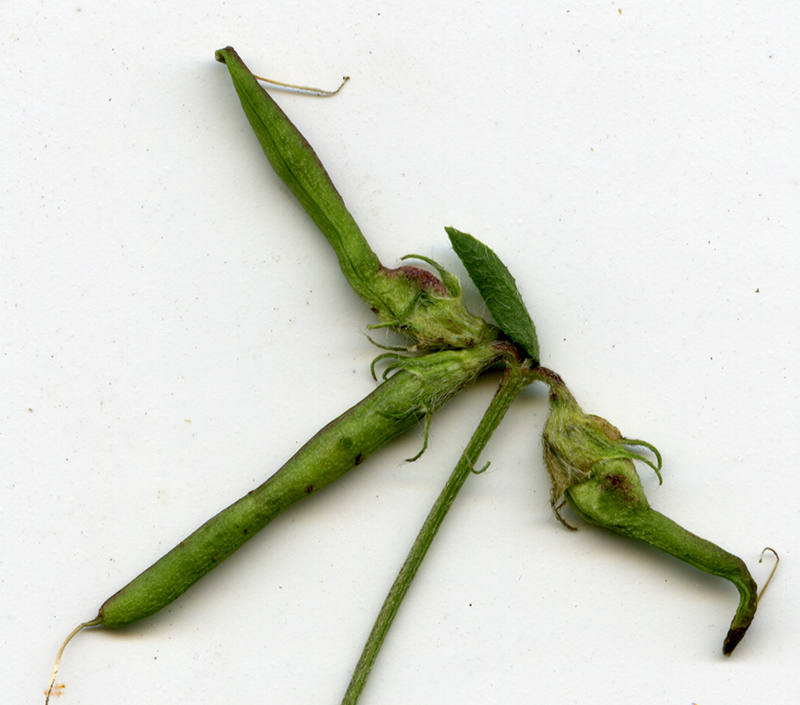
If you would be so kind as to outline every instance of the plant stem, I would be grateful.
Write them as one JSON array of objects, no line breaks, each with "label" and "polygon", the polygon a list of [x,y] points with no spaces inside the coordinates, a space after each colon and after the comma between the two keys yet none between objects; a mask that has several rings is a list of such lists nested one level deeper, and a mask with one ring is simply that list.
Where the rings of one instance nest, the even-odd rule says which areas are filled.
[{"label": "plant stem", "polygon": [[529,368],[514,361],[509,361],[497,392],[438,498],[435,502],[385,600],[369,636],[342,702],[342,705],[356,705],[384,640],[402,602],[438,530],[457,495],[470,473],[474,471],[475,463],[514,400],[523,389],[539,376],[532,375]]}]

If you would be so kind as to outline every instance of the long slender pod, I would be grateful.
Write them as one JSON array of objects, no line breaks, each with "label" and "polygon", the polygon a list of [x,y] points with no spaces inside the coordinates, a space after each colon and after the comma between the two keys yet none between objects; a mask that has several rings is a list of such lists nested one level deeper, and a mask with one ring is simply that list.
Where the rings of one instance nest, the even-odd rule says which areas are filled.
[{"label": "long slender pod", "polygon": [[392,270],[383,266],[371,248],[310,144],[260,84],[232,47],[216,51],[215,58],[227,66],[247,118],[270,164],[325,236],[336,253],[342,271],[353,289],[378,317],[381,326],[389,327],[413,338],[420,349],[461,348],[498,338],[497,329],[466,310],[461,301],[461,289],[455,276],[434,264],[441,274],[441,280],[428,271],[407,264]]},{"label": "long slender pod", "polygon": [[460,351],[446,350],[396,363],[397,371],[368,396],[322,429],[267,481],[213,517],[155,563],[102,604],[95,619],[83,624],[71,634],[67,641],[84,627],[99,626],[114,628],[126,626],[153,614],[168,605],[255,535],[285,509],[329,484],[359,464],[375,451],[433,412],[457,392],[472,382],[502,355],[503,345],[487,344]]},{"label": "long slender pod", "polygon": [[425,416],[430,414],[455,393],[475,379],[498,356],[493,345],[461,351],[443,351],[410,361],[363,400],[323,428],[267,481],[209,520],[149,568],[104,603],[98,614],[99,623],[110,628],[133,623],[162,609],[251,538],[286,508],[333,482]]},{"label": "long slender pod", "polygon": [[369,303],[377,303],[381,298],[382,280],[380,276],[381,264],[345,204],[311,145],[259,83],[232,47],[216,51],[215,58],[227,66],[246,116],[273,169],[297,199],[335,250],[344,273],[356,293]]}]

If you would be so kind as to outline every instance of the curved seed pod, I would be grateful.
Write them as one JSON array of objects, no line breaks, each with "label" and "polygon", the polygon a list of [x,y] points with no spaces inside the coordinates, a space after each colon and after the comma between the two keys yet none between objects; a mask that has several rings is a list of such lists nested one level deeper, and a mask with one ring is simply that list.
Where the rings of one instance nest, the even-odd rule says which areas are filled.
[{"label": "curved seed pod", "polygon": [[[552,504],[557,516],[561,497],[586,521],[638,539],[698,568],[704,572],[730,580],[740,593],[740,602],[723,645],[723,653],[729,656],[741,640],[754,618],[757,600],[757,586],[743,561],[714,544],[693,534],[650,507],[632,458],[646,459],[628,450],[625,445],[648,445],[640,441],[626,441],[612,424],[602,418],[585,414],[561,380],[552,380],[550,397],[551,409],[543,434],[544,458],[553,482]],[[657,473],[661,467],[653,466]]]}]

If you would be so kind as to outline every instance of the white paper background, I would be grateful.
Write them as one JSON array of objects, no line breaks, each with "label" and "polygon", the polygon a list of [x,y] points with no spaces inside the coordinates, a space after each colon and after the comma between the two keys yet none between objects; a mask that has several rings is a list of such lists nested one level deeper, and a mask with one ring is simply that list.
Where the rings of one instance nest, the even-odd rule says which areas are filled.
[{"label": "white paper background", "polygon": [[[649,549],[594,529],[568,533],[552,518],[538,440],[547,407],[543,389],[520,398],[484,455],[492,469],[467,483],[408,595],[362,698],[362,703],[790,703],[798,693],[798,624],[798,365],[798,6],[792,2],[637,3],[483,2],[139,2],[3,3],[2,140],[2,394],[0,398],[2,485],[2,700],[15,704],[41,701],[57,646],[76,623],[92,618],[101,602],[212,514],[264,480],[315,431],[374,388],[367,369],[376,351],[364,337],[371,316],[343,281],[325,242],[264,161],[215,49],[231,43],[254,71],[289,81],[335,86],[344,72],[353,80],[334,100],[274,94],[321,156],[358,222],[386,265],[410,251],[434,258],[463,275],[442,228],[450,224],[484,239],[510,265],[537,323],[545,364],[561,372],[586,410],[604,415],[629,435],[655,442],[664,454],[664,486],[641,471],[653,506],[744,558],[761,584],[773,562],[756,563],[764,545],[774,546],[784,559],[749,634],[729,661],[719,650],[738,598],[733,587]],[[425,515],[493,393],[489,378],[435,418],[430,449],[416,465],[401,462],[420,447],[420,433],[411,433],[317,496],[296,506],[165,612],[123,631],[81,633],[62,661],[63,703],[339,703],[378,607]]]}]

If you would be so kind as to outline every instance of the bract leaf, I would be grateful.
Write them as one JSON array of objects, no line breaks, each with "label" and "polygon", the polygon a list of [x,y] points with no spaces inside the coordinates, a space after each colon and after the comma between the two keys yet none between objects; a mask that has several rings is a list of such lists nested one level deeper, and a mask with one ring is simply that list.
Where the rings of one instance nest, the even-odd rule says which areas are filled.
[{"label": "bract leaf", "polygon": [[539,347],[534,324],[526,308],[513,277],[498,256],[488,247],[470,235],[448,226],[446,230],[454,250],[461,260],[467,272],[480,293],[497,324],[510,339],[522,347],[538,366],[539,363]]}]

